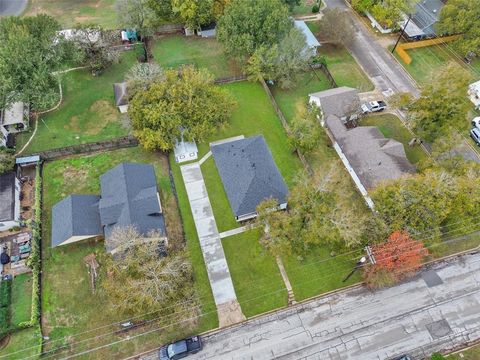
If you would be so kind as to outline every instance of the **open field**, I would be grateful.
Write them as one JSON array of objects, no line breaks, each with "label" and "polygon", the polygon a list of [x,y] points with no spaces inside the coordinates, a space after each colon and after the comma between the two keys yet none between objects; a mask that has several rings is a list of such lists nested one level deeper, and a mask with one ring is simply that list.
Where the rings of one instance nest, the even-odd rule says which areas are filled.
[{"label": "open field", "polygon": [[109,29],[114,29],[118,27],[117,22],[117,18],[115,6],[116,0],[29,0],[29,4],[24,15],[28,16],[45,13],[56,18],[64,28],[71,28],[78,24],[97,24]]},{"label": "open field", "polygon": [[222,239],[222,243],[237,296],[243,312],[246,317],[250,317],[259,314],[287,305],[287,301],[288,295],[275,260],[271,254],[265,251],[259,242],[260,233],[261,229],[254,229],[241,234]]},{"label": "open field", "polygon": [[226,57],[220,44],[214,39],[205,39],[194,36],[188,37],[181,35],[169,35],[158,37],[155,41],[152,52],[155,61],[165,68],[175,68],[185,64],[192,64],[196,67],[201,68],[206,68],[217,78],[232,76],[241,74],[241,70],[235,61]]},{"label": "open field", "polygon": [[12,284],[12,292],[11,323],[14,327],[19,324],[30,320],[31,309],[32,291],[32,279],[30,274],[23,274],[15,277]]},{"label": "open field", "polygon": [[30,328],[18,331],[6,338],[6,343],[3,348],[1,343],[0,346],[0,357],[4,358],[7,360],[19,360],[29,358],[36,359],[40,354],[42,335],[39,326],[35,328]]},{"label": "open field", "polygon": [[378,115],[371,115],[361,119],[360,124],[362,126],[377,126],[383,135],[388,138],[392,138],[402,143],[404,146],[407,157],[412,164],[416,164],[421,160],[427,159],[427,155],[423,149],[419,146],[410,147],[407,143],[414,137],[401,122],[401,120],[396,116],[392,114],[380,114]]},{"label": "open field", "polygon": [[[63,75],[62,83],[64,96],[63,104],[56,111],[39,116],[38,132],[24,153],[32,153],[53,148],[110,139],[128,134],[129,130],[129,123],[125,116],[122,116],[114,105],[113,94],[113,83],[122,81],[125,74],[136,62],[136,55],[134,51],[122,52],[119,63],[112,66],[99,76],[94,77],[86,70],[76,70]],[[33,132],[34,124],[28,132],[20,133],[17,137],[17,148],[21,149]]]},{"label": "open field", "polygon": [[[54,249],[50,248],[51,220],[51,208],[58,201],[71,193],[99,194],[99,176],[116,165],[124,161],[150,163],[154,166],[160,191],[163,210],[166,217],[167,231],[171,241],[184,241],[178,238],[181,224],[169,178],[167,158],[163,154],[144,151],[140,148],[136,147],[91,155],[83,155],[46,163],[44,170],[44,213],[43,262],[42,281],[43,285],[42,302],[44,331],[53,341],[62,340],[56,343],[58,347],[63,341],[63,337],[120,320],[119,315],[107,310],[107,301],[101,286],[97,283],[97,291],[93,295],[87,270],[82,258],[90,253],[104,254],[103,241],[91,241],[76,243]],[[142,344],[139,337],[137,342],[127,343],[125,347],[141,348]],[[111,349],[121,351],[121,345]],[[152,335],[151,341],[155,340]]]}]

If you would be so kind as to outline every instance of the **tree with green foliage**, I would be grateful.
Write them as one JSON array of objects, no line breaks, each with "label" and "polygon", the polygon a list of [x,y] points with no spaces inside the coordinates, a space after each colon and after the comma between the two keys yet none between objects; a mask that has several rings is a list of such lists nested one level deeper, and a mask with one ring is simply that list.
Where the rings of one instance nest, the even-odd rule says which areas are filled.
[{"label": "tree with green foliage", "polygon": [[411,13],[413,10],[414,2],[409,0],[381,0],[383,1],[378,1],[371,7],[370,11],[373,16],[383,27],[388,28],[396,28],[399,21],[403,20],[403,13]]},{"label": "tree with green foliage", "polygon": [[66,43],[57,37],[57,33],[60,29],[60,25],[53,17],[41,14],[33,17],[8,17],[0,20],[0,106],[6,106],[5,101],[13,102],[20,101],[31,104],[32,110],[39,110],[47,108],[58,100],[58,85],[57,80],[53,74],[71,55],[70,50]]},{"label": "tree with green foliage", "polygon": [[295,6],[299,6],[300,4],[300,0],[282,0],[288,7],[291,12],[293,10]]},{"label": "tree with green foliage", "polygon": [[172,9],[173,13],[179,17],[183,22],[186,28],[193,29],[198,29],[201,25],[205,25],[210,23],[213,19],[214,14],[213,12],[214,0],[172,0]]},{"label": "tree with green foliage", "polygon": [[173,13],[171,0],[148,0],[148,5],[150,9],[154,12],[159,22],[166,21],[170,21],[174,20],[174,16],[175,17]]},{"label": "tree with green foliage", "polygon": [[269,47],[263,46],[257,49],[253,55],[248,61],[246,67],[246,71],[250,79],[255,80],[260,80],[260,78],[273,81],[278,83],[282,89],[287,89],[295,86],[298,74],[304,72],[308,67],[312,55],[307,47],[305,35],[298,29],[293,26],[288,33],[280,42]]},{"label": "tree with green foliage", "polygon": [[132,122],[134,133],[145,148],[151,150],[159,150],[168,151],[173,149],[175,142],[183,136],[185,140],[193,140],[202,142],[215,132],[218,128],[226,124],[235,106],[235,102],[227,90],[215,85],[213,76],[204,69],[197,70],[191,66],[186,66],[178,70],[168,70],[164,72],[164,80],[152,83],[145,91],[140,91],[135,95],[130,103],[128,113]]},{"label": "tree with green foliage", "polygon": [[158,64],[154,63],[137,63],[129,70],[125,76],[125,80],[127,84],[128,92],[129,97],[134,97],[137,92],[147,90],[152,83],[164,80],[164,73],[162,68]]},{"label": "tree with green foliage", "polygon": [[295,149],[297,149],[304,154],[307,154],[313,151],[318,145],[323,134],[318,118],[319,114],[319,110],[317,106],[304,105],[298,110],[296,115],[290,125],[289,144]]},{"label": "tree with green foliage", "polygon": [[14,151],[11,149],[0,147],[0,175],[6,172],[13,170],[15,163],[15,158]]},{"label": "tree with green foliage", "polygon": [[480,14],[480,7],[478,2],[470,0],[449,0],[442,9],[440,13],[440,18],[437,24],[437,29],[440,33],[449,34],[459,34],[461,37],[452,44],[463,56],[467,56],[471,52],[480,55],[480,28],[479,24]]},{"label": "tree with green foliage", "polygon": [[247,59],[254,54],[256,50],[262,47],[268,48],[277,44],[286,36],[294,24],[289,17],[287,6],[280,0],[252,0],[248,1],[240,0],[232,0],[230,4],[225,8],[224,14],[219,20],[217,26],[217,38],[222,44],[227,55],[238,58]]},{"label": "tree with green foliage", "polygon": [[150,0],[118,0],[116,4],[118,19],[118,23],[121,28],[132,29],[136,30],[142,38],[144,37],[148,37],[154,34],[155,28],[160,21],[160,20],[150,6]]},{"label": "tree with green foliage", "polygon": [[431,142],[440,137],[448,133],[451,129],[466,130],[468,126],[468,122],[467,117],[471,107],[471,103],[466,95],[469,84],[472,80],[471,74],[456,63],[452,62],[436,71],[432,77],[431,81],[424,86],[418,99],[413,99],[406,107],[408,110],[408,118],[416,133],[422,138]]}]

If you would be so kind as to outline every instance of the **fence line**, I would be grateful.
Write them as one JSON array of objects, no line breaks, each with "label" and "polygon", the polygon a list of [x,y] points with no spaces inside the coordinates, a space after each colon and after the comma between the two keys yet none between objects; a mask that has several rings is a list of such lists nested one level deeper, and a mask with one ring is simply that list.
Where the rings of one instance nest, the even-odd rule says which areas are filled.
[{"label": "fence line", "polygon": [[[272,105],[282,124],[287,134],[287,135],[291,135],[291,131],[287,121],[284,115],[279,107],[270,90],[263,78],[260,81],[261,84],[268,96]],[[302,153],[298,149],[294,149],[309,174],[313,174],[313,171],[310,165]]]},{"label": "fence line", "polygon": [[320,69],[324,74],[329,82],[331,87],[333,88],[337,88],[338,86],[334,78],[330,72],[328,68],[325,64],[321,63],[316,63],[318,64],[312,64],[310,65],[313,70],[318,69]]},{"label": "fence line", "polygon": [[220,78],[215,79],[214,82],[216,84],[225,84],[239,81],[243,81],[247,80],[247,76],[243,74],[244,75],[232,76],[228,77]]}]

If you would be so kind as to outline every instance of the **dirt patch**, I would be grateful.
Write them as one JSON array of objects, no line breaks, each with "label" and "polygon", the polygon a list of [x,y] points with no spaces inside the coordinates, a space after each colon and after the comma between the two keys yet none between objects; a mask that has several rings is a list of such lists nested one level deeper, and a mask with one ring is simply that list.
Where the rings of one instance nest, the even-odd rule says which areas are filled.
[{"label": "dirt patch", "polygon": [[82,258],[85,263],[87,267],[90,279],[90,284],[92,292],[92,294],[95,294],[96,288],[96,282],[98,275],[98,271],[97,271],[100,265],[96,259],[96,254],[92,253]]},{"label": "dirt patch", "polygon": [[93,103],[89,109],[96,121],[89,124],[88,128],[85,132],[89,135],[96,135],[100,133],[103,129],[111,123],[117,122],[118,118],[118,112],[116,108],[109,101],[103,100],[99,100]]},{"label": "dirt patch", "polygon": [[64,184],[64,188],[70,188],[74,185],[72,184],[84,183],[86,182],[89,174],[88,170],[84,168],[78,168],[71,165],[66,165],[64,169],[63,170]]},{"label": "dirt patch", "polygon": [[79,127],[79,117],[76,115],[72,117],[71,118],[69,123],[64,125],[64,129],[69,130],[71,130],[77,133],[78,133],[81,131]]}]

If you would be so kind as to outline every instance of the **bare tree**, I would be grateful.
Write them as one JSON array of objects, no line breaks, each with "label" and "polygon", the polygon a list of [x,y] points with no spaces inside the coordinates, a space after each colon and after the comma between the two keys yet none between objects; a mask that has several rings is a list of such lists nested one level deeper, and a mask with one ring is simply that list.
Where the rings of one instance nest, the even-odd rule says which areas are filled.
[{"label": "bare tree", "polygon": [[335,43],[341,44],[347,47],[351,45],[355,38],[355,30],[353,26],[351,18],[349,17],[347,13],[337,8],[328,8],[323,11],[323,16],[320,22],[320,31],[323,36],[329,40]]},{"label": "bare tree", "polygon": [[164,73],[162,68],[158,64],[152,63],[137,63],[129,70],[125,77],[127,84],[129,96],[132,97],[139,91],[147,90],[150,84],[156,81],[160,81],[164,79]]}]

